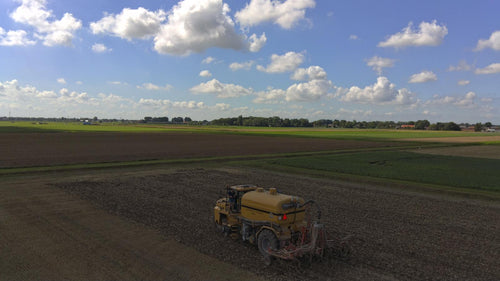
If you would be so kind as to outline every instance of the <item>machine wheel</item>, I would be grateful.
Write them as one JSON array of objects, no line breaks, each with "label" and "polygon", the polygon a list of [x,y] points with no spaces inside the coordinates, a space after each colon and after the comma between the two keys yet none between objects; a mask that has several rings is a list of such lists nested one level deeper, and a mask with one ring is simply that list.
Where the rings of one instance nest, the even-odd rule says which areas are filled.
[{"label": "machine wheel", "polygon": [[227,219],[224,215],[224,217],[221,217],[221,219],[220,224],[216,222],[215,221],[215,226],[218,231],[219,232],[223,234],[225,235],[223,236],[228,236],[229,231],[227,226]]},{"label": "machine wheel", "polygon": [[274,233],[270,230],[268,229],[264,229],[259,233],[258,240],[258,246],[259,250],[264,257],[267,264],[271,262],[271,257],[268,252],[269,249],[275,250],[278,249],[278,240]]}]

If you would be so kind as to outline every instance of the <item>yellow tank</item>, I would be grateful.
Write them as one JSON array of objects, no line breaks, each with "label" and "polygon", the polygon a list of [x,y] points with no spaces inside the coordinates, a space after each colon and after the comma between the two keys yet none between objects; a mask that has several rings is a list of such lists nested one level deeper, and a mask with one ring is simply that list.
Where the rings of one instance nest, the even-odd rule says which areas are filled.
[{"label": "yellow tank", "polygon": [[262,188],[257,188],[255,191],[251,191],[244,194],[241,199],[241,217],[253,221],[265,221],[280,225],[287,225],[302,222],[305,218],[305,208],[303,207],[299,208],[296,206],[304,204],[304,200],[300,197],[282,194],[278,193],[275,188],[270,188],[267,192]]}]

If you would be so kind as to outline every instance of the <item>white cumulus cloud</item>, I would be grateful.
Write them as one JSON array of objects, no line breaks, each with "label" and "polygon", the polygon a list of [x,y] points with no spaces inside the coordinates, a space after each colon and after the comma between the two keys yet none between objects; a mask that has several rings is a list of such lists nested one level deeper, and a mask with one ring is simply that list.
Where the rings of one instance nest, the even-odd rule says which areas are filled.
[{"label": "white cumulus cloud", "polygon": [[437,80],[437,76],[431,71],[423,71],[420,73],[414,74],[410,77],[409,82],[410,83],[423,83]]},{"label": "white cumulus cloud", "polygon": [[217,79],[213,79],[209,81],[195,86],[190,89],[191,92],[197,94],[215,94],[219,98],[234,98],[243,96],[251,94],[254,91],[250,88],[248,89],[239,85],[231,84],[220,83]]},{"label": "white cumulus cloud", "polygon": [[392,35],[385,41],[379,43],[378,46],[381,47],[387,47],[402,48],[410,46],[436,46],[441,44],[444,38],[448,34],[448,30],[446,26],[437,24],[435,19],[433,22],[424,22],[420,23],[418,30],[414,30],[410,21],[409,25],[400,32]]},{"label": "white cumulus cloud", "polygon": [[59,84],[66,84],[66,82],[64,78],[58,78],[57,81]]},{"label": "white cumulus cloud", "polygon": [[168,84],[167,84],[164,86],[159,86],[152,83],[144,83],[141,85],[136,87],[139,89],[144,89],[154,91],[158,91],[162,90],[167,91],[173,88],[172,87],[172,86]]},{"label": "white cumulus cloud", "polygon": [[206,70],[202,70],[199,74],[199,76],[204,77],[210,77],[213,75],[209,72],[211,71]]},{"label": "white cumulus cloud", "polygon": [[259,65],[257,66],[257,70],[269,73],[280,73],[294,71],[299,65],[303,63],[304,59],[304,55],[300,53],[292,52],[293,51],[285,53],[287,54],[281,55],[273,54],[271,57],[271,63],[266,67]]},{"label": "white cumulus cloud", "polygon": [[377,72],[378,75],[381,75],[382,73],[383,68],[392,67],[394,66],[395,61],[394,59],[378,57],[379,56],[375,56],[371,58],[366,60],[368,66],[372,67],[373,70]]},{"label": "white cumulus cloud", "polygon": [[327,74],[324,70],[324,69],[319,66],[311,66],[308,68],[300,68],[296,69],[294,73],[291,75],[291,79],[294,80],[309,80],[322,79],[326,79],[327,75]]},{"label": "white cumulus cloud", "polygon": [[456,83],[461,86],[465,86],[471,83],[470,82],[469,80],[460,80]]},{"label": "white cumulus cloud", "polygon": [[21,5],[12,12],[10,16],[15,22],[26,24],[32,27],[36,30],[35,37],[43,41],[43,45],[50,46],[60,45],[67,46],[72,46],[72,41],[75,35],[74,34],[82,25],[81,21],[77,19],[70,13],[65,13],[61,19],[57,20],[52,20],[54,17],[52,10],[47,10],[46,6],[47,2],[46,0],[22,0]]},{"label": "white cumulus cloud", "polygon": [[252,101],[255,103],[264,103],[268,104],[275,103],[279,103],[284,101],[291,102],[312,102],[318,100],[323,97],[328,95],[329,91],[334,88],[333,83],[327,79],[327,75],[323,68],[316,66],[311,66],[308,68],[300,68],[295,71],[291,78],[295,80],[307,80],[307,82],[291,84],[286,90],[269,88],[268,90],[255,93],[258,96]]},{"label": "white cumulus cloud", "polygon": [[494,63],[482,68],[477,68],[475,71],[476,74],[491,74],[500,73],[500,63]]},{"label": "white cumulus cloud", "polygon": [[277,24],[285,29],[290,29],[299,21],[305,18],[306,9],[315,7],[315,0],[288,0],[284,1],[266,0],[252,0],[241,10],[235,13],[235,17],[242,27],[251,27],[266,22],[271,22]]},{"label": "white cumulus cloud", "polygon": [[260,37],[256,37],[258,36],[256,34],[252,34],[249,38],[249,51],[252,52],[257,52],[264,46],[267,41],[267,38],[264,32]]},{"label": "white cumulus cloud", "polygon": [[469,65],[465,60],[461,60],[456,66],[450,65],[447,71],[468,71],[473,69],[473,66]]},{"label": "white cumulus cloud", "polygon": [[153,99],[144,99],[136,100],[113,94],[98,93],[95,97],[86,92],[73,91],[64,87],[57,92],[49,90],[40,90],[35,87],[27,85],[21,85],[16,79],[9,81],[0,81],[0,109],[4,110],[13,110],[13,115],[18,116],[44,116],[49,117],[72,116],[98,116],[102,118],[115,118],[119,116],[126,118],[138,119],[143,118],[144,111],[153,116],[165,116],[166,113],[170,116],[181,116],[181,114],[194,114],[199,113],[201,118],[216,118],[221,110],[230,110],[230,105],[223,103],[219,103],[211,105],[207,105],[203,102],[190,100],[185,101],[181,100]]},{"label": "white cumulus cloud", "polygon": [[166,18],[166,14],[162,9],[155,12],[146,9],[142,7],[136,9],[124,8],[121,13],[116,15],[112,14],[107,15],[98,21],[90,23],[90,28],[94,34],[107,34],[129,40],[136,39],[147,39],[157,34],[160,29],[161,24]]},{"label": "white cumulus cloud", "polygon": [[202,61],[203,64],[209,64],[215,61],[215,58],[210,56],[209,56],[204,59]]},{"label": "white cumulus cloud", "polygon": [[36,41],[28,39],[27,34],[27,32],[23,30],[11,30],[7,32],[2,28],[0,26],[0,46],[27,46],[36,44]]},{"label": "white cumulus cloud", "polygon": [[489,39],[480,39],[477,44],[476,49],[477,51],[482,50],[486,48],[490,48],[497,51],[500,51],[500,30],[499,30],[492,33]]},{"label": "white cumulus cloud", "polygon": [[138,103],[141,105],[149,107],[171,108],[190,109],[201,109],[205,107],[205,105],[203,102],[189,101],[173,101],[166,99],[147,99],[141,98]]},{"label": "white cumulus cloud", "polygon": [[431,105],[452,105],[460,107],[464,107],[468,108],[476,106],[475,102],[477,95],[473,92],[468,92],[466,95],[462,96],[446,96],[440,97],[439,95],[435,95],[432,100],[428,101],[424,104],[428,106]]},{"label": "white cumulus cloud", "polygon": [[99,43],[95,43],[91,48],[93,52],[98,53],[102,53],[111,52],[112,50],[112,49],[107,47],[103,44]]},{"label": "white cumulus cloud", "polygon": [[348,102],[383,104],[387,104],[408,105],[416,102],[415,98],[415,94],[404,88],[402,89],[396,89],[396,85],[392,83],[385,77],[378,77],[376,83],[362,89],[356,86],[353,86],[348,89],[341,90],[341,100]]},{"label": "white cumulus cloud", "polygon": [[270,88],[266,91],[261,91],[254,94],[257,96],[253,101],[254,103],[263,104],[274,104],[278,103],[283,100],[286,96],[286,91],[281,89],[276,89]]},{"label": "white cumulus cloud", "polygon": [[319,99],[327,94],[329,90],[333,87],[331,81],[324,79],[316,79],[308,82],[295,84],[291,85],[286,91],[286,101],[298,101],[305,102],[314,101]]},{"label": "white cumulus cloud", "polygon": [[245,50],[256,51],[261,48],[266,39],[265,34],[258,38],[252,35],[248,43],[246,35],[240,34],[235,31],[234,22],[228,14],[230,10],[229,6],[221,0],[206,0],[202,1],[194,0],[184,0],[175,5],[169,13],[167,23],[162,25],[159,32],[154,39],[154,49],[161,54],[182,55],[187,55],[191,53],[200,53],[211,47],[239,50]]},{"label": "white cumulus cloud", "polygon": [[229,68],[234,71],[242,69],[247,70],[251,69],[254,63],[254,61],[246,61],[248,62],[244,62],[238,63],[239,62],[234,62],[229,65]]}]

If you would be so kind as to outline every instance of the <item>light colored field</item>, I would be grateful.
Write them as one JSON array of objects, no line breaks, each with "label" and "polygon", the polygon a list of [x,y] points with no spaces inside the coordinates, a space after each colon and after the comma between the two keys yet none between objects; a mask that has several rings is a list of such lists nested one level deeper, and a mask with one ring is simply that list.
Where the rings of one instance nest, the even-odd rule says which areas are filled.
[{"label": "light colored field", "polygon": [[455,147],[433,148],[426,148],[422,149],[412,150],[412,152],[416,152],[420,153],[438,155],[456,156],[469,157],[486,158],[493,159],[500,159],[500,146],[494,145],[480,145],[476,146],[463,146]]},{"label": "light colored field", "polygon": [[500,142],[500,135],[494,134],[496,135],[484,136],[474,136],[452,137],[447,137],[425,138],[417,138],[405,139],[403,140],[412,141],[418,141],[433,142],[454,143],[474,143],[495,142]]}]

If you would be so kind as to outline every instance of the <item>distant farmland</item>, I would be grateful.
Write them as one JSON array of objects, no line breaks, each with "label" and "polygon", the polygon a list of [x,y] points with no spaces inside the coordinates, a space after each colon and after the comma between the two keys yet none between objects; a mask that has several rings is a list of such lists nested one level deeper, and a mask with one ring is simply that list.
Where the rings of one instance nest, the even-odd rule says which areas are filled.
[{"label": "distant farmland", "polygon": [[[0,123],[0,230],[0,271],[3,278],[10,280],[43,279],[152,280],[169,278],[183,280],[323,280],[424,279],[497,280],[499,276],[499,228],[493,222],[499,217],[500,203],[499,178],[500,160],[468,157],[498,153],[499,136],[494,134],[392,130],[318,129],[103,124],[90,126],[77,123],[42,123]],[[332,238],[349,236],[353,253],[347,261],[330,258],[298,270],[295,263],[278,261],[265,268],[257,247],[222,236],[213,227],[213,205],[227,185],[247,183],[276,188],[282,192],[314,200],[321,205],[322,221]],[[464,151],[475,152],[467,156]]]}]

